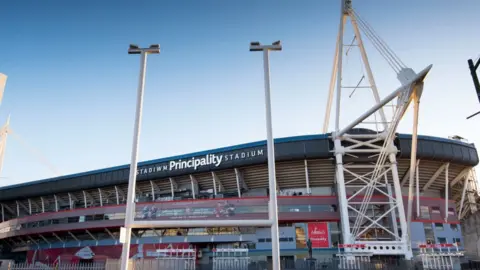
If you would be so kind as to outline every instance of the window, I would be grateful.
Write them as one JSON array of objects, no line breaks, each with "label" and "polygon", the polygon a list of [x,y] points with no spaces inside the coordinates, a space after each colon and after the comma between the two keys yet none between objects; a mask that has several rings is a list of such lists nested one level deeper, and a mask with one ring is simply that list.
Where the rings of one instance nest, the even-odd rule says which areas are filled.
[{"label": "window", "polygon": [[435,223],[435,229],[438,230],[443,231],[444,229],[444,227],[442,223]]},{"label": "window", "polygon": [[460,238],[453,238],[453,243],[456,244],[458,245],[456,246],[461,246],[461,242]]},{"label": "window", "polygon": [[454,216],[455,215],[455,211],[454,208],[448,208],[448,215],[450,216]]},{"label": "window", "polygon": [[458,225],[456,224],[450,224],[450,227],[452,231],[459,231]]},{"label": "window", "polygon": [[427,244],[435,244],[435,238],[432,225],[431,223],[423,223],[424,225],[424,229],[426,241]]},{"label": "window", "polygon": [[427,206],[420,206],[420,217],[423,219],[430,219],[430,214],[429,207]]},{"label": "window", "polygon": [[444,237],[438,237],[438,243],[441,244],[446,244],[447,242],[446,238]]},{"label": "window", "polygon": [[441,212],[439,207],[432,207],[431,210],[432,214],[441,214]]}]

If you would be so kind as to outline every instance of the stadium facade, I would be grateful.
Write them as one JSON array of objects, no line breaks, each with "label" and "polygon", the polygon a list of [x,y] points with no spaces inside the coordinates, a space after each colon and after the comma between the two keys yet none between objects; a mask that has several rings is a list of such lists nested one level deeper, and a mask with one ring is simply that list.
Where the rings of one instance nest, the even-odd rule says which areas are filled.
[{"label": "stadium facade", "polygon": [[[0,226],[0,246],[3,259],[14,259],[20,261],[51,263],[60,260],[64,262],[101,261],[120,258],[122,246],[119,242],[120,230],[124,223],[129,165],[115,167],[15,185],[0,188],[1,221]],[[136,193],[136,220],[177,220],[268,219],[268,182],[266,141],[251,143],[139,163]],[[307,240],[312,242],[313,256],[319,259],[332,257],[342,249],[341,222],[335,177],[334,145],[330,134],[283,138],[275,140],[275,147],[281,254],[284,261],[308,257]],[[418,253],[420,244],[456,243],[461,251],[464,243],[460,220],[474,210],[468,206],[476,203],[476,188],[468,178],[473,167],[479,163],[478,154],[474,145],[456,140],[419,136],[417,153],[420,196],[414,198],[414,204],[419,199],[420,213],[415,208],[410,227],[413,252]],[[195,248],[198,263],[208,263],[215,249],[228,248],[247,248],[252,260],[268,260],[271,250],[270,228],[254,227],[236,227],[198,228],[134,229],[130,255],[135,258],[154,258],[159,256],[157,250],[171,248]],[[377,221],[378,226],[366,226],[361,238],[370,241],[389,241],[392,237],[385,229],[402,235],[398,219],[383,215],[391,208],[391,198],[379,192],[374,192],[375,202],[367,210],[367,217]],[[407,190],[411,148],[411,135],[398,133],[394,142],[398,150],[396,157],[402,189]],[[395,196],[393,187],[385,186],[385,193]],[[362,170],[352,166],[351,171],[362,175]],[[349,223],[353,224],[355,212],[351,210]],[[347,197],[355,193],[355,189],[347,189]],[[408,199],[404,197],[405,210]],[[348,165],[348,156],[343,163]],[[354,198],[360,202],[362,196]]]}]

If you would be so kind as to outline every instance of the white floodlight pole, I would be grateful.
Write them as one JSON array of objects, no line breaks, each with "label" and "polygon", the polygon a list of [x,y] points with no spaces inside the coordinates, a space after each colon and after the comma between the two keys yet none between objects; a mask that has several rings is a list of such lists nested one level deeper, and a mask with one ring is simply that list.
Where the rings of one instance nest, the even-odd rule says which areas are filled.
[{"label": "white floodlight pole", "polygon": [[279,238],[278,215],[277,196],[275,166],[274,142],[272,132],[272,123],[271,108],[270,85],[269,56],[269,51],[281,51],[282,47],[280,41],[276,41],[270,45],[262,45],[258,42],[250,42],[250,51],[263,51],[265,98],[266,119],[267,141],[268,163],[269,185],[270,200],[269,203],[269,218],[272,222],[271,226],[272,254],[273,270],[280,270],[280,249]]},{"label": "white floodlight pole", "polygon": [[148,54],[160,54],[160,49],[159,45],[152,45],[148,48],[140,48],[135,45],[130,45],[128,52],[130,54],[140,54],[141,56],[139,82],[137,92],[137,99],[135,117],[133,140],[132,146],[130,170],[129,179],[127,200],[126,204],[125,227],[125,238],[123,244],[121,260],[121,270],[128,270],[128,266],[131,237],[131,224],[134,219],[136,177],[137,173],[138,153],[140,130],[142,118],[142,112],[144,92],[145,74],[147,59]]}]

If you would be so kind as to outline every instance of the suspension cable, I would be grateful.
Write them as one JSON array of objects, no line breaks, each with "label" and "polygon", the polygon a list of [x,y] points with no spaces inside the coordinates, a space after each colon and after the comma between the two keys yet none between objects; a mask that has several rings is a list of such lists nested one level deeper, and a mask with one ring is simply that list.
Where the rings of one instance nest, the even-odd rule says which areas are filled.
[{"label": "suspension cable", "polygon": [[381,37],[381,36],[377,34],[373,27],[364,19],[354,10],[352,8],[352,12],[356,15],[354,16],[364,24],[366,29],[368,29],[379,43],[382,44],[389,53],[393,59],[394,59],[398,62],[401,67],[405,68],[406,66],[404,63],[388,45]]},{"label": "suspension cable", "polygon": [[369,31],[365,29],[364,25],[359,21],[358,25],[360,29],[364,32],[365,36],[372,42],[372,44],[377,50],[380,54],[387,62],[393,70],[397,73],[400,71],[401,67],[396,63],[394,59],[391,59],[391,58],[385,50],[385,49],[382,45],[377,42]]},{"label": "suspension cable", "polygon": [[361,17],[356,11],[352,9],[350,13],[351,18],[357,22],[359,26],[367,37],[372,43],[377,50],[392,68],[398,73],[402,69],[407,67],[403,62],[388,45],[375,31],[368,23],[368,22]]},{"label": "suspension cable", "polygon": [[63,175],[48,161],[48,160],[45,156],[41,154],[41,152],[36,149],[25,142],[19,134],[15,133],[10,128],[8,134],[10,135],[22,144],[22,146],[26,149],[37,158],[37,160],[41,162],[44,165],[49,168],[49,170],[53,172],[55,177]]}]

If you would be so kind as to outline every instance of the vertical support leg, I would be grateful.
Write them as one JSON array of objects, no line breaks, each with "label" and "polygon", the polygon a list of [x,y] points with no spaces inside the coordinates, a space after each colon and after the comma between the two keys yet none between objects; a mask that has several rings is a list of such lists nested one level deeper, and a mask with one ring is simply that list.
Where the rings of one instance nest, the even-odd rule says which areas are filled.
[{"label": "vertical support leg", "polygon": [[[419,108],[419,104],[420,100],[414,93],[414,119],[412,137],[411,155],[410,160],[409,190],[408,197],[408,208],[407,217],[408,219],[407,224],[411,224],[412,215],[413,201],[413,192],[415,172],[417,169],[416,167],[417,163],[416,159],[417,149],[417,139],[418,137],[417,132],[418,126]],[[410,235],[410,226],[408,226],[408,235]],[[418,197],[417,200],[418,202]]]},{"label": "vertical support leg", "polygon": [[100,188],[98,188],[99,195],[100,205],[102,208],[103,206],[103,199],[102,192]]},{"label": "vertical support leg", "polygon": [[170,183],[171,187],[171,195],[173,201],[174,198],[174,193],[175,191],[174,182],[173,178],[169,178]]},{"label": "vertical support leg", "polygon": [[327,133],[328,131],[331,110],[333,99],[335,87],[335,83],[337,74],[338,63],[339,41],[340,37],[339,37],[342,33],[339,32],[337,38],[335,53],[332,72],[330,81],[329,92],[326,109],[324,123],[323,129],[323,133]]},{"label": "vertical support leg", "polygon": [[68,193],[69,201],[70,210],[74,209],[73,208],[73,202],[72,197],[70,193]]},{"label": "vertical support leg", "polygon": [[450,163],[447,163],[445,170],[445,222],[449,221],[448,220],[448,216],[449,198],[449,167]]},{"label": "vertical support leg", "polygon": [[[344,4],[342,0],[342,10],[339,29],[339,33],[337,41],[337,51],[338,49],[337,58],[337,63],[336,86],[336,106],[335,127],[335,131],[339,132],[340,126],[340,115],[341,103],[342,83],[341,85],[342,77],[342,63],[343,45],[344,25],[346,20],[346,16],[344,13]],[[342,174],[343,176],[343,171]]]},{"label": "vertical support leg", "polygon": [[[241,189],[240,185],[241,171],[240,173],[239,169],[235,168],[236,182],[237,187],[238,197],[241,198]],[[243,179],[242,180],[243,182]]]},{"label": "vertical support leg", "polygon": [[213,186],[215,198],[217,195],[217,189],[216,184],[215,173],[213,171],[211,172],[212,176]]},{"label": "vertical support leg", "polygon": [[32,215],[32,205],[30,197],[28,200],[29,212],[29,214]]},{"label": "vertical support leg", "polygon": [[311,193],[309,180],[308,163],[308,162],[305,158],[304,162],[305,168],[306,185],[307,194],[310,195]]},{"label": "vertical support leg", "polygon": [[115,192],[117,205],[121,204],[120,203],[119,195],[118,188],[119,187],[115,186]]},{"label": "vertical support leg", "polygon": [[[396,236],[398,237],[399,236],[398,231],[398,224],[397,219],[396,212],[395,210],[391,212],[392,214],[392,227]],[[393,197],[393,193],[392,190],[391,185],[387,183],[387,191],[389,195]],[[392,198],[389,198],[390,206],[390,208],[394,208],[395,206],[394,202],[393,202]],[[386,174],[385,177],[387,177]]]},{"label": "vertical support leg", "polygon": [[417,216],[419,216],[420,212],[420,191],[419,172],[420,168],[419,167],[420,160],[417,160],[416,169],[416,202]]},{"label": "vertical support leg", "polygon": [[192,192],[193,198],[194,199],[196,199],[196,196],[198,184],[196,180],[193,175],[190,175],[191,185]]},{"label": "vertical support leg", "polygon": [[150,181],[151,189],[152,201],[155,201],[155,190],[153,181]]},{"label": "vertical support leg", "polygon": [[465,177],[463,191],[462,190],[462,195],[460,203],[460,207],[458,215],[458,219],[460,220],[462,216],[462,212],[464,204],[465,197],[468,184],[468,175],[471,173],[469,172]]},{"label": "vertical support leg", "polygon": [[392,180],[394,185],[394,189],[396,199],[397,207],[399,213],[400,225],[402,232],[402,248],[405,252],[405,258],[409,260],[413,257],[409,231],[410,224],[406,223],[405,211],[403,201],[397,165],[396,157],[394,153],[390,153],[389,157],[392,169]]},{"label": "vertical support leg", "polygon": [[[334,143],[335,147],[336,171],[336,181],[338,198],[339,202],[340,216],[340,220],[342,228],[342,232],[343,244],[351,244],[353,240],[351,236],[350,225],[348,213],[348,204],[346,191],[344,177],[343,160],[343,156],[341,143],[340,139],[335,139]],[[350,248],[346,248],[346,250]]]},{"label": "vertical support leg", "polygon": [[88,204],[87,206],[87,200],[86,193],[83,189],[82,193],[83,193],[84,204],[84,208],[87,208]]},{"label": "vertical support leg", "polygon": [[45,211],[45,207],[44,198],[42,197],[40,197],[41,201],[41,204],[42,210],[41,210],[43,214]]},{"label": "vertical support leg", "polygon": [[55,209],[56,213],[57,212],[59,211],[58,200],[56,195],[54,194]]}]

